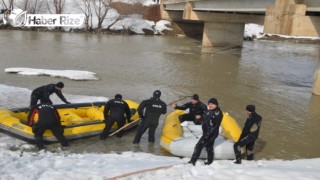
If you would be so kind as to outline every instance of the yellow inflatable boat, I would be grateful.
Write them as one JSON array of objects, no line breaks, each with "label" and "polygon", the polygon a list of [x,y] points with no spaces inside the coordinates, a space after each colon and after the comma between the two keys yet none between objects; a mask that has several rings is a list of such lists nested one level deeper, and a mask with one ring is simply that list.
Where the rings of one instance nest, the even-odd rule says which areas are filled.
[{"label": "yellow inflatable boat", "polygon": [[[192,122],[184,122],[182,127],[179,120],[179,116],[184,114],[185,112],[181,110],[175,110],[168,114],[165,120],[162,130],[160,142],[160,145],[163,149],[176,156],[183,157],[191,157],[193,153],[194,148],[196,144],[202,135],[202,129],[201,125],[196,125]],[[238,140],[241,134],[241,129],[233,118],[226,113],[224,115],[221,125],[220,130],[220,134],[215,141],[214,146],[214,159],[234,159],[235,157],[233,147],[234,142]],[[207,154],[205,149],[205,147],[201,153],[200,158],[206,158]]]},{"label": "yellow inflatable boat", "polygon": [[[71,140],[84,138],[88,137],[95,136],[101,133],[105,126],[103,113],[105,102],[96,102],[92,103],[64,104],[58,105],[54,105],[57,109],[61,118],[61,122],[64,127],[64,134],[67,139]],[[30,108],[16,108],[18,109],[0,110],[0,130],[7,134],[14,136],[27,141],[34,141],[34,135],[31,127],[27,123],[27,118]],[[139,124],[140,119],[137,112],[138,104],[134,102],[129,100],[125,100],[128,104],[130,108],[132,114],[132,118],[130,118],[134,121],[123,130],[129,129]],[[46,142],[57,142],[56,138],[53,135],[49,129],[44,133],[43,140]],[[112,128],[111,132],[114,132],[117,128],[116,123]]]}]

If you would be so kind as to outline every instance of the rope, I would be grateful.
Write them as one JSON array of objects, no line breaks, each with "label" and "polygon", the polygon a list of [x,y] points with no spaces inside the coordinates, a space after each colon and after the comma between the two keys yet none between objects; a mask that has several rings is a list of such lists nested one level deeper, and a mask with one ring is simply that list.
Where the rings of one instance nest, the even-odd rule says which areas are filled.
[{"label": "rope", "polygon": [[[108,180],[115,180],[126,177],[142,173],[146,172],[159,170],[162,169],[167,169],[172,167],[176,165],[167,165],[168,166],[164,166],[153,168],[141,170],[136,171],[120,175],[108,178]],[[185,164],[184,162],[183,164]],[[177,165],[179,164],[175,164]]]}]

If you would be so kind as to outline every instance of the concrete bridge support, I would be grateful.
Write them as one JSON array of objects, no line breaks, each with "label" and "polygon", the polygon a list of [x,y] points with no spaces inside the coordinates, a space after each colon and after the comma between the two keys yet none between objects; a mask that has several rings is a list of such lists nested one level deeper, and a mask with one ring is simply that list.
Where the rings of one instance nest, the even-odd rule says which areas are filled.
[{"label": "concrete bridge support", "polygon": [[280,34],[292,36],[303,36],[320,37],[320,16],[306,16],[307,6],[303,4],[304,0],[276,0],[275,5],[268,7],[266,13],[264,25],[264,32],[274,34]]},{"label": "concrete bridge support", "polygon": [[317,69],[315,73],[315,79],[313,89],[313,94],[318,95],[320,95],[320,61],[319,61]]},{"label": "concrete bridge support", "polygon": [[211,46],[209,47],[218,46],[237,46],[241,47],[242,45],[243,40],[244,28],[245,24],[244,23],[240,23],[220,22],[213,22],[205,21],[204,24],[204,29],[203,33],[202,46]]}]

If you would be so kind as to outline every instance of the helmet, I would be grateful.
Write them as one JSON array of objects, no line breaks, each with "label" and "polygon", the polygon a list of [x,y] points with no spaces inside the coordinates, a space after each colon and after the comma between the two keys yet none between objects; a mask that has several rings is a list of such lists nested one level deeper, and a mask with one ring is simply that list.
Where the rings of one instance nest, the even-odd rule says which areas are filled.
[{"label": "helmet", "polygon": [[154,90],[153,97],[156,98],[160,98],[161,94],[161,91],[160,90],[156,90],[155,92]]},{"label": "helmet", "polygon": [[116,94],[115,97],[115,99],[122,99],[122,95],[120,94]]}]

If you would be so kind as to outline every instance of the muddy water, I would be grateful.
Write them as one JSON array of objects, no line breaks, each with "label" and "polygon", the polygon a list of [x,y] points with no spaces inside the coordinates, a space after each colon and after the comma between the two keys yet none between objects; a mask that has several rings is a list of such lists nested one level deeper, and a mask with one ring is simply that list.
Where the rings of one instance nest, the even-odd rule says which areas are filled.
[{"label": "muddy water", "polygon": [[[311,95],[314,73],[319,59],[320,45],[256,41],[252,42],[244,42],[242,49],[221,48],[211,49],[200,48],[201,42],[189,38],[158,36],[128,36],[33,32],[13,31],[0,31],[0,79],[1,84],[32,89],[41,85],[62,80],[43,76],[24,76],[13,74],[6,74],[3,69],[13,67],[25,67],[46,69],[71,70],[84,70],[97,73],[98,81],[75,81],[63,79],[66,85],[63,93],[68,94],[113,97],[115,93],[120,93],[126,98],[139,102],[150,97],[155,89],[162,90],[162,99],[168,103],[179,98],[179,95],[190,95],[197,92],[204,103],[211,97],[217,97],[222,110],[227,112],[237,119],[238,123],[243,127],[246,117],[246,113],[244,109],[247,104],[255,104],[258,112],[263,118],[263,122],[260,137],[256,147],[257,158],[278,158],[287,159],[320,157],[320,97]],[[141,151],[157,154],[168,155],[159,147],[159,140],[154,144],[148,144],[146,134],[139,145],[131,145],[135,131],[130,131],[122,139],[112,138],[102,142],[96,138],[91,138],[72,142],[72,149],[77,152],[104,152]],[[161,122],[156,136],[160,136]],[[25,101],[30,101],[28,96]]]}]

